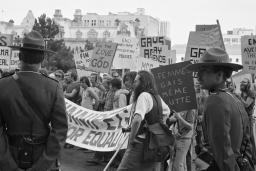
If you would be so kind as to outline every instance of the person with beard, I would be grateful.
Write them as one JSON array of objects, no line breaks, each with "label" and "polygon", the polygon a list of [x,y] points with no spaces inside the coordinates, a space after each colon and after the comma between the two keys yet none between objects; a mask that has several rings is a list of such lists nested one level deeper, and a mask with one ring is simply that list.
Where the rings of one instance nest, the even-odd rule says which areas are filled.
[{"label": "person with beard", "polygon": [[153,114],[156,114],[158,110],[156,98],[160,98],[163,111],[163,115],[170,115],[170,110],[166,103],[162,100],[157,91],[155,84],[155,80],[153,76],[150,72],[146,71],[139,71],[135,79],[134,84],[134,93],[133,104],[132,109],[133,113],[131,121],[131,130],[129,138],[128,146],[123,158],[117,170],[118,171],[131,171],[129,170],[138,171],[147,171],[160,170],[160,162],[152,162],[150,163],[142,162],[143,158],[143,152],[144,146],[143,142],[145,141],[146,136],[143,130],[145,122],[150,123],[148,124],[158,122],[151,118],[157,117]]},{"label": "person with beard", "polygon": [[[237,97],[228,91],[225,84],[227,79],[231,77],[232,72],[242,69],[241,65],[230,63],[228,54],[223,49],[217,48],[210,48],[201,56],[199,62],[188,66],[187,69],[198,73],[198,80],[201,85],[201,88],[208,90],[210,94],[207,99],[204,110],[203,123],[204,140],[208,146],[204,146],[207,148],[208,160],[210,155],[212,159],[209,163],[210,165],[207,170],[222,171],[239,171],[244,165],[241,161],[251,161],[250,157],[246,154],[252,154],[252,152],[249,131],[249,121],[248,116],[242,104]],[[252,163],[249,163],[248,167],[253,167]]]}]

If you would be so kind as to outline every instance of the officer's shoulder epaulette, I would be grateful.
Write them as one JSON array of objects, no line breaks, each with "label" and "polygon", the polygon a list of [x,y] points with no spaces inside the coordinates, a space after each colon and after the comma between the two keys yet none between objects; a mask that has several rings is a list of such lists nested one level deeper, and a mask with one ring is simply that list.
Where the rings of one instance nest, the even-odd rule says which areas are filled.
[{"label": "officer's shoulder epaulette", "polygon": [[52,78],[45,74],[41,73],[41,75],[56,82],[57,83],[59,83],[59,81],[53,78]]}]

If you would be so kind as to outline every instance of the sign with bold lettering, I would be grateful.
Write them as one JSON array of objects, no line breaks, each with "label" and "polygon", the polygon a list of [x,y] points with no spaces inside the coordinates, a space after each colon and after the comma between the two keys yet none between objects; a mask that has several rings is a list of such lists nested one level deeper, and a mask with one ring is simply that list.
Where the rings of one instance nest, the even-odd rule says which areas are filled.
[{"label": "sign with bold lettering", "polygon": [[158,36],[160,37],[141,37],[140,42],[140,56],[144,58],[151,59],[155,61],[158,61],[160,65],[167,65],[168,61],[167,60],[168,55],[170,56],[168,48],[168,45],[165,44],[165,38],[162,36]]},{"label": "sign with bold lettering", "polygon": [[138,47],[138,39],[124,36],[117,36],[114,40],[115,43],[119,43],[118,44],[115,56],[113,62],[112,70],[113,69],[127,69],[134,70],[135,68],[136,62],[136,58]]},{"label": "sign with bold lettering", "polygon": [[196,63],[200,60],[199,59],[205,51],[206,50],[213,47],[223,47],[222,38],[218,27],[215,28],[207,31],[196,31],[190,32],[185,55],[185,60],[191,60],[194,62],[192,63]]},{"label": "sign with bold lettering", "polygon": [[98,42],[96,45],[96,46],[93,51],[92,58],[89,67],[89,69],[96,72],[109,73],[111,68],[114,56],[116,51],[117,45],[117,43],[105,42]]},{"label": "sign with bold lettering", "polygon": [[20,63],[19,58],[19,50],[13,50],[11,51],[10,66],[10,70],[18,69],[19,67],[19,61]]},{"label": "sign with bold lettering", "polygon": [[81,78],[83,76],[91,76],[89,75],[93,72],[89,71],[89,65],[91,61],[92,53],[94,51],[90,50],[88,51],[78,53],[74,53],[74,57],[77,73],[79,78]]},{"label": "sign with bold lettering", "polygon": [[0,46],[11,46],[13,43],[13,35],[9,34],[1,34],[0,32]]},{"label": "sign with bold lettering", "polygon": [[242,58],[243,70],[248,73],[256,73],[256,36],[242,36],[241,39],[241,50]]},{"label": "sign with bold lettering", "polygon": [[11,49],[11,48],[3,46],[0,46],[0,69],[5,70],[9,70],[10,63]]},{"label": "sign with bold lettering", "polygon": [[67,138],[66,142],[79,147],[84,148],[95,151],[115,151],[117,148],[119,143],[124,143],[121,149],[126,149],[128,140],[129,133],[122,133],[122,128],[128,127],[130,120],[131,116],[131,105],[111,111],[101,112],[90,110],[82,107],[66,99],[65,98],[68,120],[69,127],[68,129]]},{"label": "sign with bold lettering", "polygon": [[196,97],[195,92],[192,74],[193,73],[189,71],[184,68],[188,65],[192,63],[188,61],[183,62],[170,65],[151,69],[152,74],[153,73],[156,80],[157,88],[160,95],[165,102],[169,107],[169,108],[174,110],[177,112],[179,112],[191,109],[196,109],[197,107]]}]

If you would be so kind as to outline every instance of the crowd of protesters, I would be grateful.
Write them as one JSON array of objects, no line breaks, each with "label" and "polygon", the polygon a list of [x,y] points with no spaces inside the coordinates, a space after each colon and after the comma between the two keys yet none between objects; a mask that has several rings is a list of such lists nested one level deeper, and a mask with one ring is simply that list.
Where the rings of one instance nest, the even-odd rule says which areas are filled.
[{"label": "crowd of protesters", "polygon": [[[253,83],[248,78],[244,78],[240,84],[240,94],[236,94],[234,82],[231,78],[232,72],[243,68],[239,65],[229,63],[228,55],[224,50],[217,48],[211,48],[205,52],[198,63],[190,65],[187,69],[198,73],[198,81],[195,85],[196,96],[198,109],[196,109],[180,112],[176,112],[169,108],[167,104],[160,97],[156,88],[154,77],[149,71],[129,72],[125,73],[123,77],[114,71],[110,74],[106,73],[102,75],[98,73],[92,73],[89,77],[83,76],[79,78],[75,70],[70,70],[65,73],[60,69],[50,73],[46,70],[40,69],[39,65],[42,60],[42,49],[38,48],[40,60],[35,62],[26,52],[29,50],[34,53],[35,49],[32,47],[23,51],[28,57],[21,58],[23,68],[21,71],[17,70],[7,72],[0,71],[1,77],[6,78],[0,80],[10,80],[10,76],[17,75],[26,80],[26,73],[29,72],[32,78],[37,80],[33,74],[41,72],[40,77],[47,78],[47,83],[51,84],[52,88],[56,87],[61,91],[57,95],[62,106],[61,107],[52,100],[56,110],[60,108],[63,115],[61,119],[65,119],[65,109],[63,96],[76,104],[88,109],[98,111],[111,111],[132,104],[131,111],[133,113],[129,129],[124,127],[123,131],[130,131],[128,146],[126,150],[120,150],[112,165],[119,171],[137,170],[158,171],[162,170],[167,171],[190,171],[194,169],[201,170],[228,171],[251,171],[256,163],[256,151],[253,131],[255,100],[255,91]],[[141,162],[143,157],[143,151],[145,147],[146,133],[144,129],[147,125],[158,122],[159,118],[172,132],[175,139],[175,143],[171,145],[168,158],[160,162]],[[109,161],[114,152],[94,152],[93,158],[85,162],[91,165],[98,165]],[[8,147],[2,132],[7,131],[11,132],[14,126],[8,125],[8,116],[1,113],[0,121],[0,145],[5,144],[4,148]],[[0,154],[5,157],[0,157],[0,164],[8,161],[8,150],[4,149],[0,146]],[[67,123],[63,121],[65,128],[57,141],[63,142],[67,129]],[[37,65],[37,70],[27,71],[26,67],[32,65]],[[13,110],[1,105],[0,112],[8,109],[12,114]],[[7,97],[6,92],[0,96],[0,100]],[[54,130],[52,130],[52,143],[56,145],[54,141]],[[65,148],[74,148],[69,144],[65,144]],[[4,86],[7,83],[0,81],[0,86]],[[156,115],[159,111],[161,107],[161,117]],[[4,168],[12,168],[6,163],[4,167],[0,166]],[[54,161],[51,157],[47,158],[47,154],[44,154],[47,159]],[[57,118],[51,126],[54,128]],[[17,98],[12,95],[7,98]],[[54,153],[53,157],[57,156],[58,152]],[[47,165],[42,164],[46,169]],[[16,163],[13,167],[18,167]],[[43,94],[45,91],[39,91]],[[18,108],[22,111],[20,105]],[[51,89],[52,93],[56,93]],[[17,137],[9,139],[17,139]],[[17,161],[11,160],[14,163]]]}]

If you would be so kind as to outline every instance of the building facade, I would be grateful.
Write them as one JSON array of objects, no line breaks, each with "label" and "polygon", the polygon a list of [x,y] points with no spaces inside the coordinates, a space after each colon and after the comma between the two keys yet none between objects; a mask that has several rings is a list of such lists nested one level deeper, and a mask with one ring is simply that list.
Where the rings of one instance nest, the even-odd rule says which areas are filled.
[{"label": "building facade", "polygon": [[239,28],[235,28],[232,30],[228,30],[226,34],[223,34],[223,38],[225,46],[226,45],[240,45],[241,43],[241,37],[245,35],[251,35],[255,34],[254,30],[253,29]]}]

